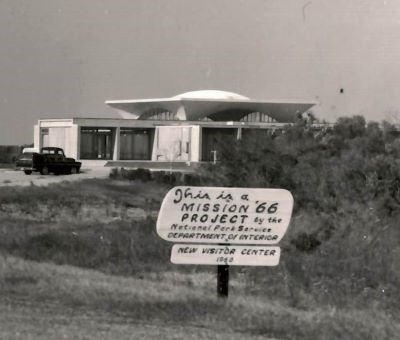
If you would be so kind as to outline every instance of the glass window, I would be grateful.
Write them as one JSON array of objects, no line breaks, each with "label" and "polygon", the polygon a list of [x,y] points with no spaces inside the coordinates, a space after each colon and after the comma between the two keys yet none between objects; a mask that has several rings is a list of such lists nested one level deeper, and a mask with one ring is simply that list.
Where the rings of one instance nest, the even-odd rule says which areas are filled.
[{"label": "glass window", "polygon": [[120,160],[151,160],[152,149],[154,136],[154,129],[127,128],[121,128],[120,133]]},{"label": "glass window", "polygon": [[113,155],[114,139],[114,129],[109,128],[81,127],[80,150],[80,159],[112,159]]}]

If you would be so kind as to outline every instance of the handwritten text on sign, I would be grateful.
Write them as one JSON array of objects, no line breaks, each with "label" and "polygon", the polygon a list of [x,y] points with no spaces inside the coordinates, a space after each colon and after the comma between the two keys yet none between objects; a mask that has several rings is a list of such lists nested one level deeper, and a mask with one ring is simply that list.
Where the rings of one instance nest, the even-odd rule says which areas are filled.
[{"label": "handwritten text on sign", "polygon": [[275,246],[238,246],[204,245],[182,244],[177,244],[173,246],[171,254],[171,262],[177,264],[193,264],[216,265],[240,265],[263,266],[274,266],[278,265],[280,256],[280,248]]},{"label": "handwritten text on sign", "polygon": [[157,221],[157,233],[164,239],[168,241],[179,242],[249,244],[275,244],[279,242],[286,231],[289,224],[293,206],[293,197],[289,191],[282,189],[265,189],[206,187],[194,187],[178,186],[169,191],[163,201]]}]

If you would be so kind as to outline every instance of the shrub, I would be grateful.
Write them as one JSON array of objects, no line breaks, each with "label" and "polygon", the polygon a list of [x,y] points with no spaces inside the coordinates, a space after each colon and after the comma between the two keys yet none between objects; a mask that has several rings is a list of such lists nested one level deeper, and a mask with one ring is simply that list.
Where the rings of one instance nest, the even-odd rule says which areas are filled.
[{"label": "shrub", "polygon": [[119,170],[118,168],[114,168],[110,171],[109,178],[114,179],[138,180],[145,182],[150,181],[152,178],[151,173],[149,169],[137,168],[139,169],[128,169],[122,168]]},{"label": "shrub", "polygon": [[[282,242],[284,262],[289,269],[283,275],[290,286],[298,286],[292,296],[300,296],[302,291],[310,293],[310,287],[315,284],[321,285],[321,293],[313,297],[330,303],[347,304],[350,296],[360,303],[368,301],[363,292],[373,290],[369,297],[371,302],[378,294],[380,303],[392,305],[391,298],[400,297],[400,279],[398,270],[393,270],[398,260],[396,253],[400,247],[392,241],[400,238],[400,229],[394,227],[400,216],[400,163],[398,159],[399,141],[389,132],[390,128],[385,123],[382,129],[378,123],[367,123],[362,116],[340,118],[333,129],[321,130],[315,129],[303,122],[283,129],[282,133],[275,135],[255,135],[250,138],[223,145],[218,164],[205,166],[201,172],[201,180],[216,186],[283,188],[290,190],[294,196],[295,206],[290,229]],[[252,274],[260,280],[268,269],[259,269]],[[387,298],[388,290],[389,286],[392,296]],[[382,288],[386,295],[382,296]]]}]

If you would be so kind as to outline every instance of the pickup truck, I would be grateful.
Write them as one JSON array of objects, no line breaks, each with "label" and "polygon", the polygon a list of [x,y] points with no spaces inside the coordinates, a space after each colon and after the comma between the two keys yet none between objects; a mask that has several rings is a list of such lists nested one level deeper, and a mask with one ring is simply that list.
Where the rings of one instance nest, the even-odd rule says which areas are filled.
[{"label": "pickup truck", "polygon": [[21,155],[16,162],[16,170],[23,170],[26,175],[30,175],[33,171],[37,171],[44,175],[48,175],[49,173],[60,174],[64,174],[68,173],[73,174],[79,173],[81,166],[81,162],[77,162],[74,158],[66,158],[63,149],[55,147],[44,147],[38,152],[26,152]]}]

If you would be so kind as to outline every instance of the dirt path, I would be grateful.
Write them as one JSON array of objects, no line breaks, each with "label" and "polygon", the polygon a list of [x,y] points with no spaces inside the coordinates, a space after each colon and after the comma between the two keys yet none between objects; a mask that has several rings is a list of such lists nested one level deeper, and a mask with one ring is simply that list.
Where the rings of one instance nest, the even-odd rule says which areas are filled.
[{"label": "dirt path", "polygon": [[46,176],[43,176],[38,173],[34,173],[30,175],[25,175],[23,171],[16,171],[12,169],[0,169],[0,186],[16,186],[14,185],[23,186],[36,185],[40,186],[47,185],[51,183],[57,183],[65,181],[75,181],[90,178],[104,178],[108,177],[111,168],[103,167],[94,167],[90,169],[83,169],[80,174],[70,175],[62,175],[56,176],[51,174]]}]

